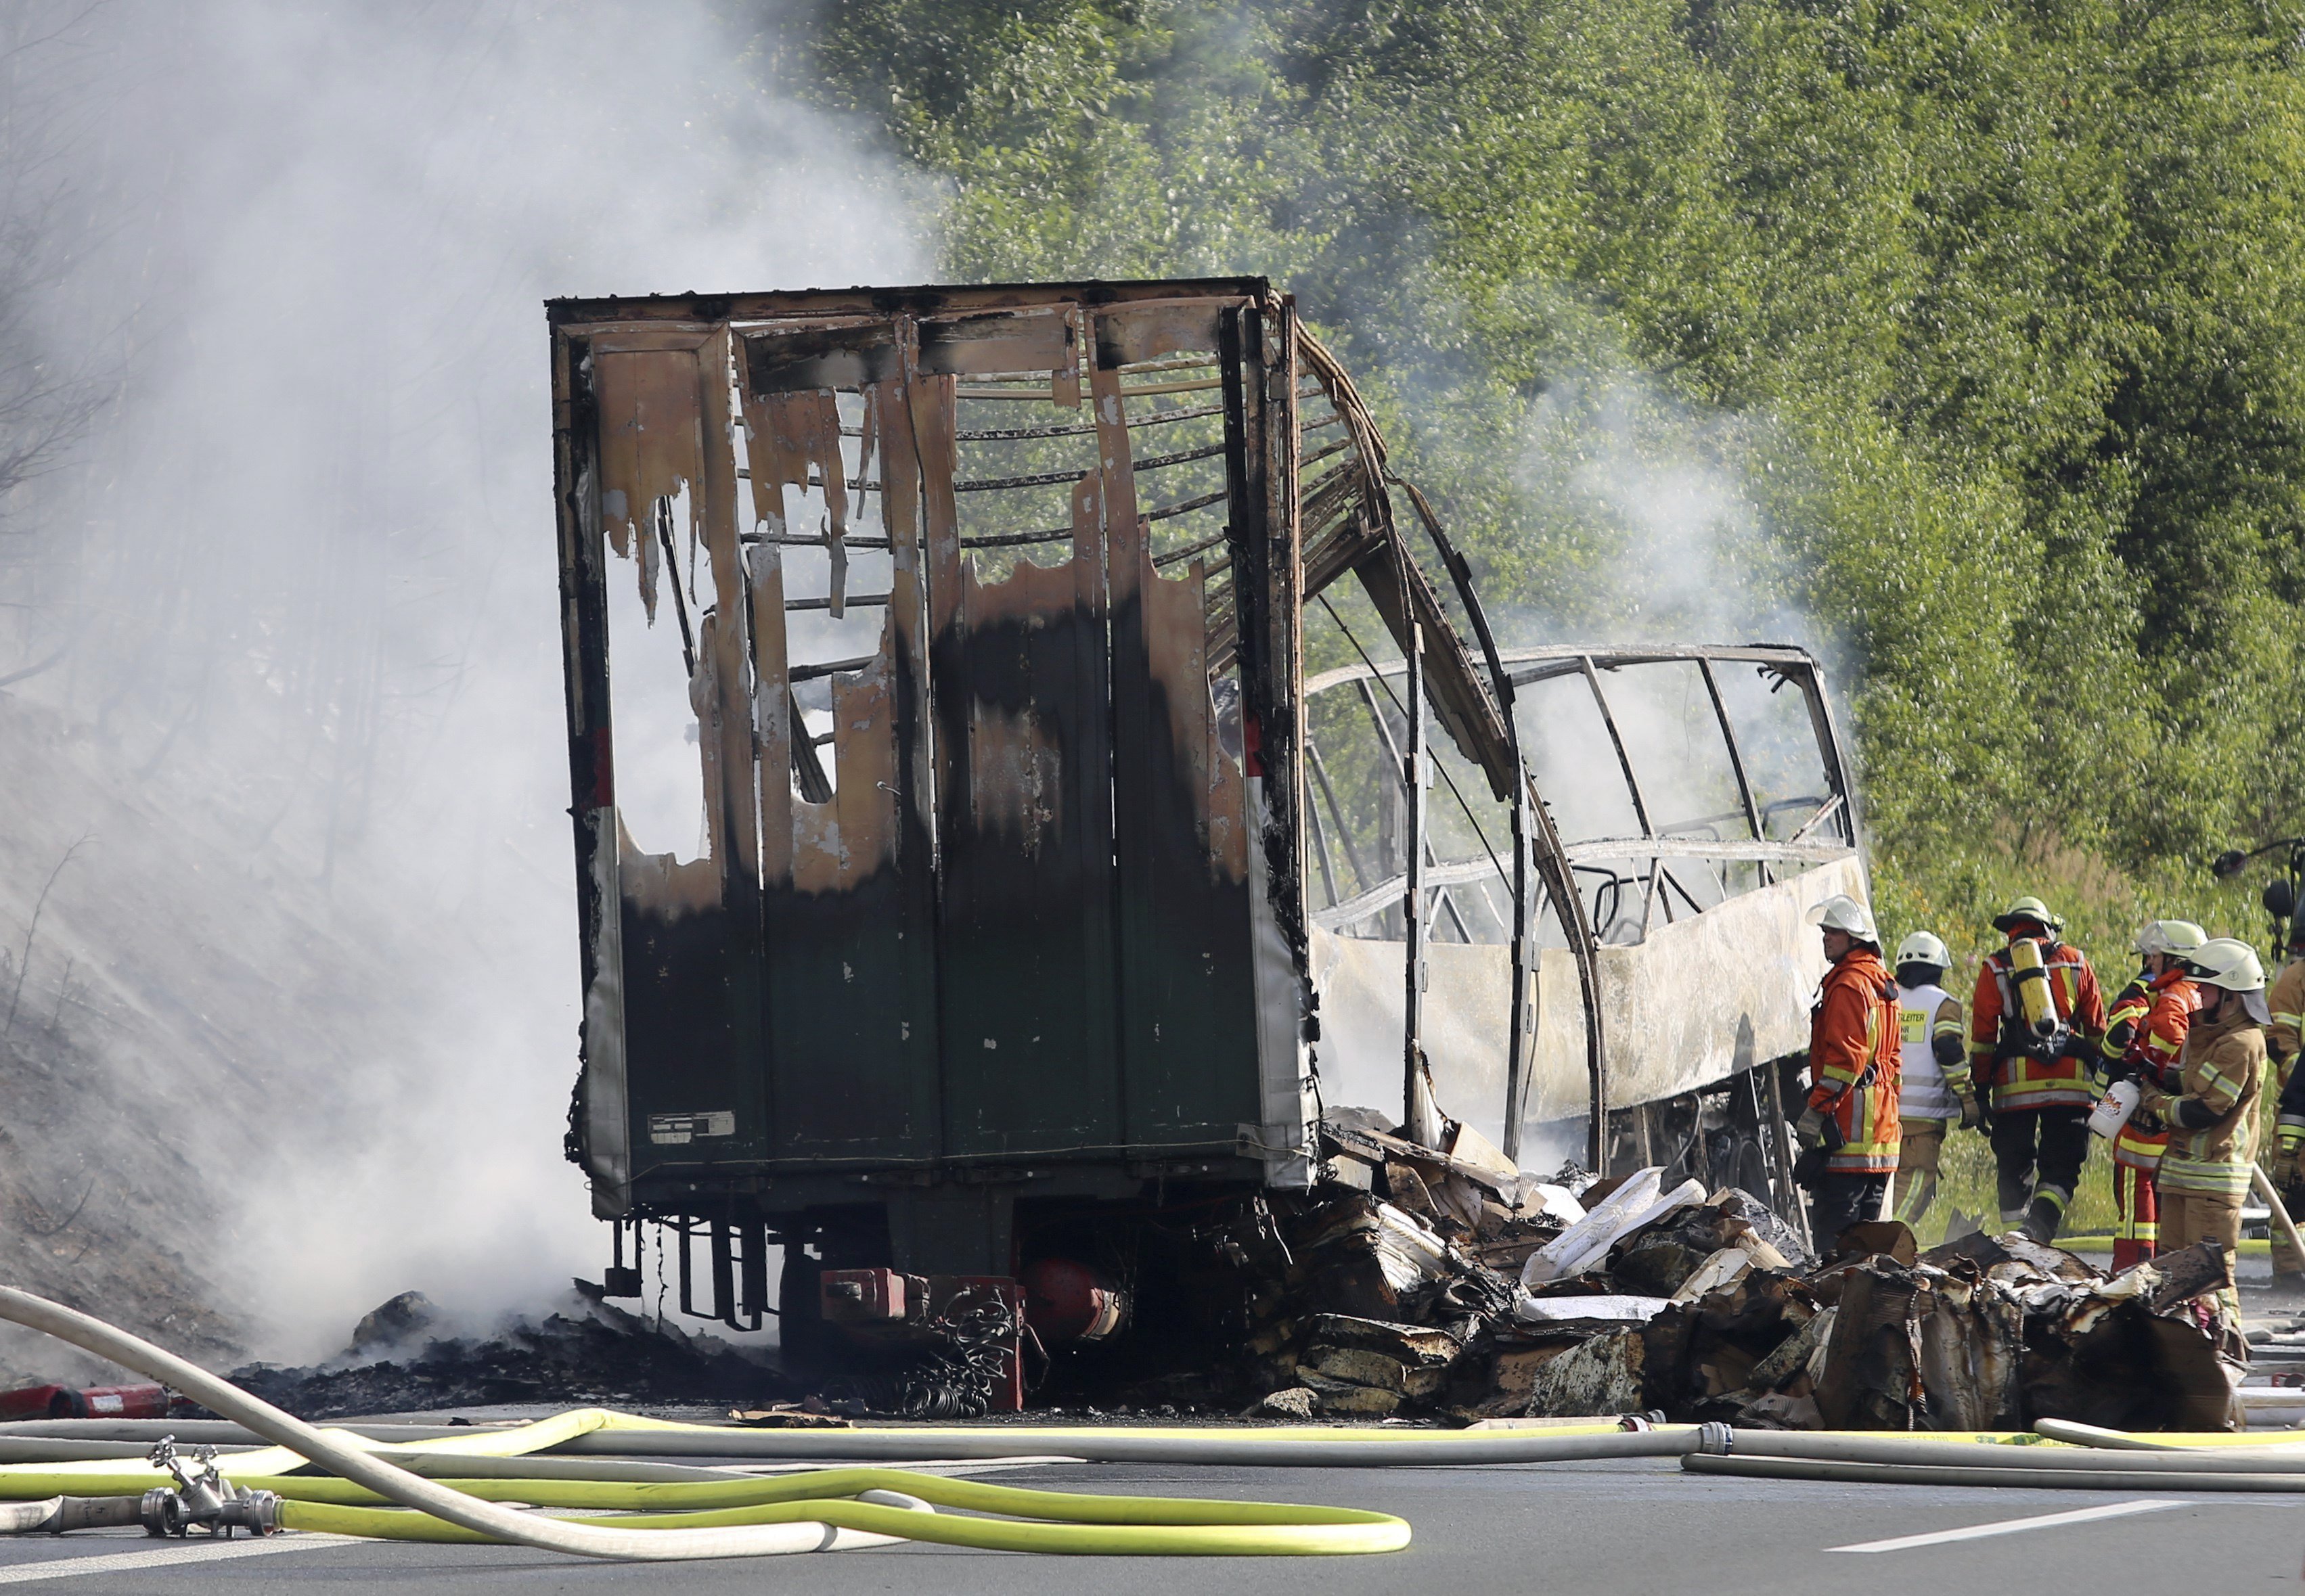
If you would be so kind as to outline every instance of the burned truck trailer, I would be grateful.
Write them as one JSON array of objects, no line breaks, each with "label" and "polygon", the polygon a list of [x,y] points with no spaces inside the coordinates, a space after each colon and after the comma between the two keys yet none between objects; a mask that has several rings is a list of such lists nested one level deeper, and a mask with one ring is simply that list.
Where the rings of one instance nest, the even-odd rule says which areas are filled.
[{"label": "burned truck trailer", "polygon": [[1014,1311],[1024,1295],[1085,1340],[1110,1333],[1148,1244],[1174,1217],[1352,1175],[1323,1111],[1359,1105],[1439,1156],[1495,1173],[1562,1150],[1595,1166],[1673,1162],[1791,1201],[1778,1073],[1763,1067],[1805,1040],[1805,990],[1823,967],[1800,913],[1828,892],[1865,890],[1854,790],[1815,661],[1795,648],[1501,649],[1467,566],[1423,497],[1389,471],[1382,440],[1351,380],[1266,280],[1240,278],[554,301],[550,305],[561,586],[585,1014],[568,1146],[617,1236],[608,1289],[636,1294],[644,1227],[653,1227],[684,1310],[749,1329],[780,1312],[788,1352],[872,1344],[972,1294]]}]

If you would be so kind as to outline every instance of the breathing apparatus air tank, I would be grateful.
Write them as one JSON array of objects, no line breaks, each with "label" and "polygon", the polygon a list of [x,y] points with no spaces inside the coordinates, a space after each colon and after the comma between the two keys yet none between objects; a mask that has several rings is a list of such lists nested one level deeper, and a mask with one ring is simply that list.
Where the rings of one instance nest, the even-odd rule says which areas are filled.
[{"label": "breathing apparatus air tank", "polygon": [[2048,976],[2040,943],[2030,938],[2015,939],[2010,944],[2011,976],[2019,1008],[2028,1030],[2037,1041],[2052,1041],[2063,1027],[2049,989]]}]

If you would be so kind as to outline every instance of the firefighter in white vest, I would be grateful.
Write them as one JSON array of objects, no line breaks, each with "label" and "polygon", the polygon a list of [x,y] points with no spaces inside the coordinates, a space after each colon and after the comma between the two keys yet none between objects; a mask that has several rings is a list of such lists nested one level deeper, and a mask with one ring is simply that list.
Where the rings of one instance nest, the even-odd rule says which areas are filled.
[{"label": "firefighter in white vest", "polygon": [[1897,948],[1896,962],[1901,1070],[1900,1112],[1902,1134],[1894,1186],[1901,1195],[1896,1218],[1917,1231],[1937,1195],[1941,1157],[1946,1136],[1954,1125],[1976,1129],[1982,1116],[1966,1055],[1961,1004],[1940,985],[1952,962],[1944,943],[1931,932],[1918,931],[1906,937]]}]

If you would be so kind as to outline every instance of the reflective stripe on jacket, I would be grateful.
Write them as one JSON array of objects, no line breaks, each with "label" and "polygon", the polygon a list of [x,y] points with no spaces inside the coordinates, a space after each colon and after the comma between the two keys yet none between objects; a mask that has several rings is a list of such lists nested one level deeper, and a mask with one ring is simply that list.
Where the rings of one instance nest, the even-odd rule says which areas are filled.
[{"label": "reflective stripe on jacket", "polygon": [[1894,1174],[1901,1138],[1899,1117],[1901,1076],[1897,991],[1876,952],[1858,946],[1833,964],[1824,978],[1813,1012],[1810,1047],[1811,1088],[1807,1103],[1831,1117],[1841,1132],[1843,1145],[1828,1155],[1827,1168],[1831,1173]]},{"label": "reflective stripe on jacket", "polygon": [[[2143,994],[2150,1005],[2140,1019],[2122,1061],[2149,1082],[2163,1081],[2176,1065],[2199,1001],[2197,985],[2180,970],[2172,969],[2151,981]],[[2148,1131],[2137,1126],[2133,1118],[2114,1139],[2114,1160],[2143,1168],[2156,1168],[2164,1157],[2170,1134],[2165,1128]]]},{"label": "reflective stripe on jacket", "polygon": [[[2105,1073],[2122,1064],[2127,1058],[2137,1031],[2141,1029],[2155,1000],[2148,984],[2150,978],[2141,972],[2118,992],[2106,1007],[2105,1020],[2105,1032],[2101,1049],[2105,1061]],[[2117,1042],[2115,1035],[2125,1024],[2131,1032],[2126,1043]]]},{"label": "reflective stripe on jacket", "polygon": [[[2248,1191],[2256,1141],[2256,1108],[2263,1085],[2266,1044],[2264,1029],[2250,1019],[2241,1004],[2230,1001],[2215,1021],[2195,1018],[2182,1046],[2176,1092],[2148,1091],[2141,1102],[2171,1125],[2168,1146],[2158,1170],[2158,1184],[2164,1192],[2178,1191],[2239,1196]],[[2175,1102],[2188,1098],[2204,1103],[2219,1116],[2203,1129],[2189,1130],[2175,1123]]]},{"label": "reflective stripe on jacket", "polygon": [[[1969,1059],[1978,1082],[1989,1087],[1995,1112],[2055,1106],[2090,1107],[2097,1096],[2080,1059],[2064,1055],[2045,1059],[2028,1048],[2033,1046],[2012,988],[2010,955],[2005,948],[1988,955],[1981,964],[1971,1010]],[[2044,962],[2052,1004],[2059,1018],[2083,1039],[2101,1038],[2105,1029],[2104,1002],[2094,971],[2079,949],[2059,941],[2044,948]]]}]

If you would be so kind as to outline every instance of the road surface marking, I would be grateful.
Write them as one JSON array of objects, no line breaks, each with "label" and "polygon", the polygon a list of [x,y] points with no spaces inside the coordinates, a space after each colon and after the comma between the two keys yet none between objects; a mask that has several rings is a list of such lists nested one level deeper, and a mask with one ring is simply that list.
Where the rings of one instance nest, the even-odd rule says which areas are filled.
[{"label": "road surface marking", "polygon": [[313,1533],[289,1534],[210,1542],[205,1536],[164,1548],[114,1554],[58,1558],[0,1566],[0,1585],[65,1579],[86,1575],[123,1574],[154,1568],[301,1550],[316,1550],[359,1543],[358,1538]]},{"label": "road surface marking", "polygon": [[1879,1541],[1828,1548],[1832,1551],[1860,1553],[1888,1552],[2133,1515],[2186,1505],[2177,1500],[2141,1499],[2133,1501]]}]

